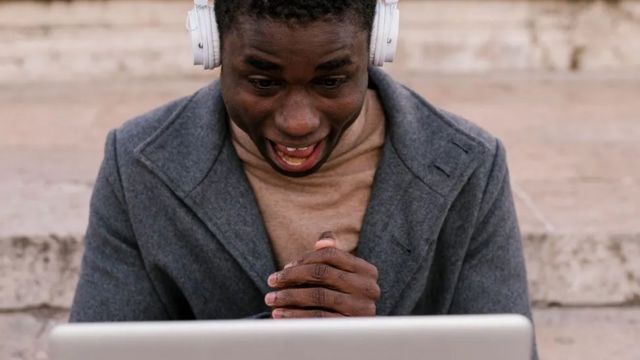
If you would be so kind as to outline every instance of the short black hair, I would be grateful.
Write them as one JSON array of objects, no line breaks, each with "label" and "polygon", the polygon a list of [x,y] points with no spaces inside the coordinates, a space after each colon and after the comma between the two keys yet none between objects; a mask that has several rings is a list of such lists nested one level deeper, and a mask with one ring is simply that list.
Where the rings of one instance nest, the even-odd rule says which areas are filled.
[{"label": "short black hair", "polygon": [[349,20],[357,24],[364,30],[371,32],[375,10],[377,0],[216,0],[214,4],[216,17],[221,38],[230,30],[240,16],[246,16],[256,19],[266,18],[271,20],[280,21],[296,25],[302,25],[320,20],[335,20],[340,21]]}]

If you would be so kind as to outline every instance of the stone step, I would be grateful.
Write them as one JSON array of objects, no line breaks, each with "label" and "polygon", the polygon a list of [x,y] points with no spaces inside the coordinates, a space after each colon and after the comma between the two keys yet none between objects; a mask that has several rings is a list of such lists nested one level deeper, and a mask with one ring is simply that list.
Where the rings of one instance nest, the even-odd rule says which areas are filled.
[{"label": "stone step", "polygon": [[[590,306],[640,305],[640,265],[637,260],[640,255],[640,236],[610,236],[543,235],[525,234],[524,242],[531,298],[535,305]],[[0,239],[0,271],[3,275],[0,281],[0,311],[14,311],[42,306],[66,309],[70,306],[78,276],[83,246],[80,235],[63,236],[51,234],[38,236],[18,236]]]},{"label": "stone step", "polygon": [[[640,67],[640,42],[636,41],[640,34],[640,4],[635,0],[578,2],[567,0],[502,0],[480,2],[471,0],[442,1],[436,0],[404,0],[399,2],[402,16],[397,61],[388,67],[397,71],[465,73],[469,72],[529,70],[576,71],[638,71]],[[184,27],[186,14],[193,2],[181,0],[73,0],[67,1],[0,1],[0,42],[4,45],[0,57],[0,83],[11,82],[72,81],[81,78],[108,79],[133,76],[156,77],[195,75],[200,71],[193,67],[189,39]]]}]

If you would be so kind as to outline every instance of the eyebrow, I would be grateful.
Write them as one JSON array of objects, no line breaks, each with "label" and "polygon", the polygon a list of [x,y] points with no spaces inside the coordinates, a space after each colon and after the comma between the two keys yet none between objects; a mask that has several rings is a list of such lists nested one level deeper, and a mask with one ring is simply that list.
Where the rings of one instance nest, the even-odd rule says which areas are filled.
[{"label": "eyebrow", "polygon": [[349,56],[345,56],[345,57],[332,60],[326,62],[318,65],[315,70],[320,70],[327,71],[336,70],[343,67],[353,64],[352,60]]},{"label": "eyebrow", "polygon": [[[243,61],[248,65],[260,70],[265,71],[274,71],[281,70],[282,66],[275,63],[252,56],[249,56]],[[336,70],[349,65],[354,64],[352,60],[349,56],[345,56],[345,57],[332,60],[319,64],[316,68],[316,70],[325,71],[329,71]]]},{"label": "eyebrow", "polygon": [[270,71],[279,70],[282,68],[280,65],[264,60],[251,56],[248,57],[243,61],[248,65],[260,70],[266,71]]}]

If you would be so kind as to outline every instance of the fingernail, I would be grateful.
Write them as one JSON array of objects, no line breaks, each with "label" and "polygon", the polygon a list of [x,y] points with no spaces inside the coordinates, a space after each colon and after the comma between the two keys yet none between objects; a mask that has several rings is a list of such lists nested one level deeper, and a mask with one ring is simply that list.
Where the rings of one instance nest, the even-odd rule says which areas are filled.
[{"label": "fingernail", "polygon": [[326,231],[322,233],[320,237],[320,240],[325,239],[335,239],[335,236],[333,232],[331,231]]},{"label": "fingernail", "polygon": [[291,262],[287,264],[284,266],[284,270],[285,269],[289,268],[295,265],[295,262]]},{"label": "fingernail", "polygon": [[276,273],[272,274],[268,277],[268,285],[274,287],[277,283],[278,274]]},{"label": "fingernail", "polygon": [[276,319],[278,318],[282,318],[284,314],[282,309],[276,309],[272,311],[272,318]]},{"label": "fingernail", "polygon": [[272,293],[268,293],[265,297],[265,302],[267,305],[271,305],[275,303],[276,297],[276,293],[274,292],[270,292]]}]

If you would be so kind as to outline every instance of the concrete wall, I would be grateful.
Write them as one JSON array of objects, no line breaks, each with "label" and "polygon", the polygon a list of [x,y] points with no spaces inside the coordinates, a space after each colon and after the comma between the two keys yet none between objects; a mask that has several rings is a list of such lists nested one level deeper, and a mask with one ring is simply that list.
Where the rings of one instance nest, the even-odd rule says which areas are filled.
[{"label": "concrete wall", "polygon": [[525,1],[515,0],[455,1],[408,1],[403,3],[403,22],[401,62],[400,66],[418,71],[423,67],[430,71],[463,72],[469,71],[522,70],[577,71],[618,70],[640,70],[640,62],[640,1],[561,1],[555,0]]},{"label": "concrete wall", "polygon": [[[632,0],[606,1],[508,0],[402,0],[400,4],[402,17],[398,59],[392,68],[410,72],[560,71],[640,71],[640,2]],[[115,76],[177,76],[198,74],[198,70],[191,66],[190,44],[185,28],[185,15],[193,2],[187,0],[85,1],[0,1],[0,83],[9,82],[75,80],[79,78],[109,78]]]}]

